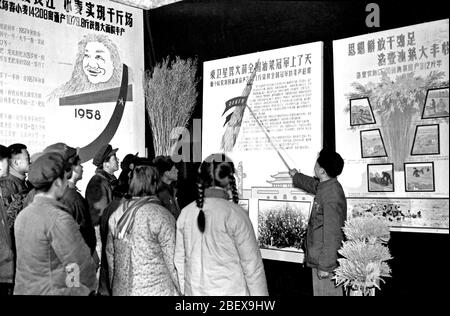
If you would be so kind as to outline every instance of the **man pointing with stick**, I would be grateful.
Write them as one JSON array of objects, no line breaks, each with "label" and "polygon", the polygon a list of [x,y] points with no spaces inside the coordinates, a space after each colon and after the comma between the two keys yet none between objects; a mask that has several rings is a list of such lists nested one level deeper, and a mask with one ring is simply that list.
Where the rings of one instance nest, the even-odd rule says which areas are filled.
[{"label": "man pointing with stick", "polygon": [[340,155],[334,151],[326,149],[321,149],[314,168],[315,177],[310,177],[298,172],[295,168],[288,170],[293,179],[293,185],[298,188],[307,192],[315,195],[307,230],[306,255],[306,265],[312,268],[313,286],[314,296],[343,296],[343,290],[341,286],[336,287],[332,279],[332,271],[338,266],[337,257],[337,252],[341,245],[343,238],[343,233],[342,229],[347,216],[347,208],[345,195],[341,185],[336,178],[343,170],[344,162]]}]

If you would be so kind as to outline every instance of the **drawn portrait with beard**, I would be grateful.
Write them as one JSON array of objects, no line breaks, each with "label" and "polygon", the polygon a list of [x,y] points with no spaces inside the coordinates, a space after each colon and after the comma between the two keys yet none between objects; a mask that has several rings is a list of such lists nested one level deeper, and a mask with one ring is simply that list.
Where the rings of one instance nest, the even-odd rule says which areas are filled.
[{"label": "drawn portrait with beard", "polygon": [[52,91],[48,97],[48,100],[79,94],[119,87],[121,83],[123,67],[117,47],[107,36],[99,34],[89,34],[84,36],[78,44],[78,51],[72,75],[69,81]]}]

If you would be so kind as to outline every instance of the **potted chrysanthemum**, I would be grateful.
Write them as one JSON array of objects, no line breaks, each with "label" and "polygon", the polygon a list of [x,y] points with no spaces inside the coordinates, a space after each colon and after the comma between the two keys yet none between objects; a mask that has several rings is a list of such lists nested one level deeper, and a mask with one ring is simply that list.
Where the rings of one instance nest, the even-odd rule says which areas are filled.
[{"label": "potted chrysanthemum", "polygon": [[366,213],[362,216],[352,218],[347,220],[343,229],[346,239],[341,247],[338,251],[343,258],[338,259],[339,265],[334,271],[334,279],[337,285],[343,285],[347,292],[351,296],[371,296],[375,295],[375,289],[380,290],[380,281],[384,282],[383,277],[390,277],[390,268],[386,261],[392,259],[387,244],[390,238],[389,223],[385,218]]}]

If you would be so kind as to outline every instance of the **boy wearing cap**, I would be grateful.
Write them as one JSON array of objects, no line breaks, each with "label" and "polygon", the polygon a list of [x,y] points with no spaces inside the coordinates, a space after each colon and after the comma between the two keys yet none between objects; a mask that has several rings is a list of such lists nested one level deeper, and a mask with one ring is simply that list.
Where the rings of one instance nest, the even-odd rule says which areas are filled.
[{"label": "boy wearing cap", "polygon": [[322,149],[317,160],[314,168],[315,178],[310,177],[298,172],[295,168],[288,171],[293,178],[293,186],[315,195],[307,229],[306,246],[306,265],[312,268],[313,284],[314,296],[343,296],[342,286],[336,287],[333,280],[331,280],[333,270],[337,267],[337,263],[338,250],[344,237],[342,229],[347,216],[347,208],[345,195],[341,185],[336,178],[343,170],[344,162],[340,155],[332,150]]},{"label": "boy wearing cap", "polygon": [[74,218],[69,215],[63,204],[57,201],[63,194],[67,186],[67,178],[71,173],[71,165],[66,162],[61,154],[54,152],[42,154],[32,165],[28,176],[29,180],[37,191],[32,203],[20,212],[14,224],[17,249],[17,262],[14,294],[23,295],[88,295],[96,289],[95,264],[90,254],[90,250],[84,242]]}]

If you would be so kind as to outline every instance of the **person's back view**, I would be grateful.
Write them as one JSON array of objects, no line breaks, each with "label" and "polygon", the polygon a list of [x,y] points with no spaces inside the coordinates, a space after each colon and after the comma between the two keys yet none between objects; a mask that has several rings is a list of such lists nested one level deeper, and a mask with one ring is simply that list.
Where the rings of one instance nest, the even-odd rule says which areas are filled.
[{"label": "person's back view", "polygon": [[[244,296],[248,295],[257,296],[268,295],[265,273],[259,248],[251,222],[245,210],[238,205],[238,196],[234,176],[234,165],[225,155],[216,154],[208,157],[200,166],[198,184],[199,196],[196,202],[191,203],[183,209],[177,221],[177,232],[175,256],[175,265],[177,269],[181,290],[184,295]],[[232,190],[233,202],[228,201],[229,197],[228,190]]]}]

